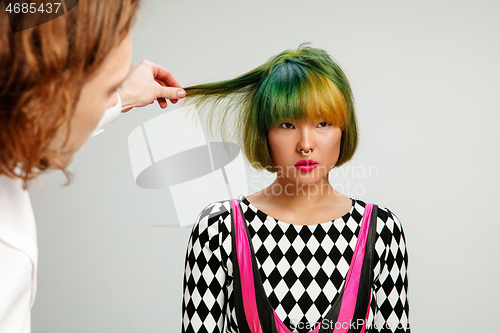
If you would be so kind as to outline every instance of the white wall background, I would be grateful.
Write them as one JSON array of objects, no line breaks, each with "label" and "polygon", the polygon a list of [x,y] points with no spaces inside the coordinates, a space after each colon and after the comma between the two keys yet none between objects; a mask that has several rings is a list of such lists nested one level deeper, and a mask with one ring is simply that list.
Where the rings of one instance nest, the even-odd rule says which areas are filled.
[{"label": "white wall background", "polygon": [[[184,86],[230,78],[250,70],[284,49],[293,48],[306,41],[326,50],[341,64],[353,86],[360,128],[360,147],[354,159],[342,169],[348,176],[333,181],[344,186],[344,194],[389,207],[398,215],[405,229],[409,250],[410,316],[414,332],[492,332],[498,329],[496,319],[500,313],[500,290],[494,287],[500,278],[498,237],[500,220],[497,210],[500,202],[499,152],[500,92],[500,42],[500,4],[499,0],[341,1],[311,1],[271,0],[263,1],[195,0],[177,1],[145,1],[134,30],[134,64],[145,58],[167,67]],[[135,186],[128,156],[127,139],[130,132],[145,121],[179,106],[170,107],[165,112],[155,105],[122,116],[80,150],[70,169],[76,176],[68,188],[59,187],[64,177],[56,173],[43,176],[44,194],[32,185],[31,195],[38,225],[40,258],[38,295],[33,314],[33,333],[58,332],[180,332],[183,261],[190,228],[176,227],[177,219],[168,190],[145,190]],[[355,173],[370,167],[379,172],[364,177]]]}]

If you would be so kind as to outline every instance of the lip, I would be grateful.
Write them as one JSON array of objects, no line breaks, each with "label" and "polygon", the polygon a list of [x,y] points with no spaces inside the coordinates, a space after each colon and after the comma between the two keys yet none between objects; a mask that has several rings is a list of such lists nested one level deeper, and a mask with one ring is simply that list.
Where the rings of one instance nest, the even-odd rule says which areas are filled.
[{"label": "lip", "polygon": [[318,166],[318,162],[315,161],[310,159],[306,160],[302,159],[304,160],[301,160],[294,165],[295,168],[301,171],[310,171],[314,169]]}]

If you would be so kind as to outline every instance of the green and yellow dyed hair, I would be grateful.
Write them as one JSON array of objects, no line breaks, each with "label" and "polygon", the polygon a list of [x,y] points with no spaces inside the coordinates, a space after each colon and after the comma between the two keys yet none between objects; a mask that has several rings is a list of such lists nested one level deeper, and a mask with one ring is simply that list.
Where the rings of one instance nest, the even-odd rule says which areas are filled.
[{"label": "green and yellow dyed hair", "polygon": [[[210,132],[214,131],[214,119],[218,119],[215,128],[220,131],[224,142],[231,131],[235,135],[249,162],[257,169],[276,170],[272,161],[268,145],[267,133],[270,128],[279,124],[282,119],[300,120],[305,119],[312,119],[330,122],[340,127],[342,132],[340,155],[336,166],[340,166],[351,159],[357,146],[357,128],[352,93],[347,78],[341,69],[324,50],[313,48],[303,44],[296,50],[287,50],[270,59],[262,65],[234,79],[206,84],[197,85],[185,88],[187,95],[186,102],[195,104],[201,112],[203,106],[210,105],[209,112]],[[234,117],[228,116],[231,110],[237,111]]]}]

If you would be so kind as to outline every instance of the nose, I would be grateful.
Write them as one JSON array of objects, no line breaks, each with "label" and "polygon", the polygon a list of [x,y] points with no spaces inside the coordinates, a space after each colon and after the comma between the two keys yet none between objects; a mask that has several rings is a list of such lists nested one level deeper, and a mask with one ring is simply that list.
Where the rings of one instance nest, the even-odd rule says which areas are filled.
[{"label": "nose", "polygon": [[297,152],[303,154],[303,155],[307,155],[313,151],[314,149],[313,145],[314,145],[313,133],[312,129],[307,126],[303,126],[305,127],[301,127],[299,131],[299,135],[297,147]]}]

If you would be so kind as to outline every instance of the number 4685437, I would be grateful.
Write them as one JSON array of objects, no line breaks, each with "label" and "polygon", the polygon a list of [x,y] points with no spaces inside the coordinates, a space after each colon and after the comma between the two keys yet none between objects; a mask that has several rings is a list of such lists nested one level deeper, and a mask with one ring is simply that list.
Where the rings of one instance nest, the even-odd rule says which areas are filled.
[{"label": "number 4685437", "polygon": [[7,12],[16,14],[21,13],[34,13],[38,12],[45,13],[58,13],[59,8],[60,10],[61,3],[52,3],[41,3],[39,6],[35,3],[9,3],[6,9]]}]

